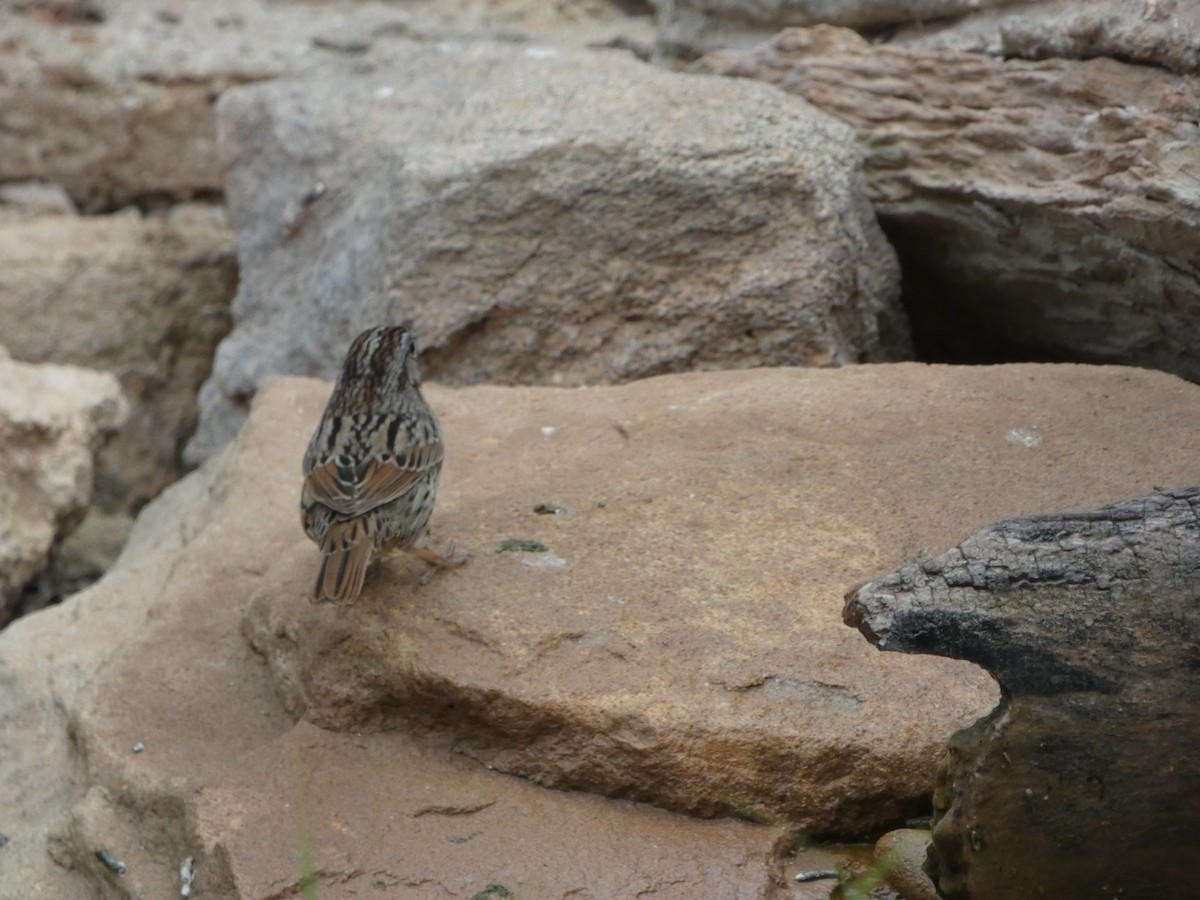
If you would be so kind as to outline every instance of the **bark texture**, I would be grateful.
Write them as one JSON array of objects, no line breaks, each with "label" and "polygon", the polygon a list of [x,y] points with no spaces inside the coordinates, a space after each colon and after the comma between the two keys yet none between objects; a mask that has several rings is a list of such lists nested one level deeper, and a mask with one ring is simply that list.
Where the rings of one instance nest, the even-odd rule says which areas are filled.
[{"label": "bark texture", "polygon": [[1002,703],[990,716],[953,737],[939,771],[929,869],[944,897],[977,899],[1046,896],[1193,897],[1192,868],[1200,838],[1200,759],[1193,749],[1200,716],[1200,486],[1157,493],[1091,511],[1013,519],[987,527],[943,555],[912,564],[849,593],[843,617],[881,649],[932,654],[976,662],[994,674],[1003,689]]}]

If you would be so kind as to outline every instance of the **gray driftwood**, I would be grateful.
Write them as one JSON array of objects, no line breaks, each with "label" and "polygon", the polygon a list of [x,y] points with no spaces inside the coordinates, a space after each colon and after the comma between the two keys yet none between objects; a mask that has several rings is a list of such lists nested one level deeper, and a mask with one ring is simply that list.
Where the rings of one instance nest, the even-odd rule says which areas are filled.
[{"label": "gray driftwood", "polygon": [[1157,493],[1091,511],[1013,519],[989,526],[941,556],[920,561],[848,593],[843,617],[880,648],[971,660],[992,672],[1002,687],[1002,702],[992,714],[953,737],[939,772],[928,869],[947,898],[1109,897],[1134,898],[1194,897],[1200,848],[1200,495],[1200,486]]}]

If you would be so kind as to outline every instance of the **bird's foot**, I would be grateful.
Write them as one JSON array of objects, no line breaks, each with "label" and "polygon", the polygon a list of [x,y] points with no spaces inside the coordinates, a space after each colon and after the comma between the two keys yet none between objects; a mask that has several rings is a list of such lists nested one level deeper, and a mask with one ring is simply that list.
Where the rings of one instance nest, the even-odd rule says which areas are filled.
[{"label": "bird's foot", "polygon": [[418,547],[407,547],[407,552],[426,562],[430,566],[421,579],[421,584],[427,583],[434,573],[439,569],[460,567],[468,561],[468,554],[464,552],[460,555],[455,555],[455,544],[451,540],[444,555],[433,551]]}]

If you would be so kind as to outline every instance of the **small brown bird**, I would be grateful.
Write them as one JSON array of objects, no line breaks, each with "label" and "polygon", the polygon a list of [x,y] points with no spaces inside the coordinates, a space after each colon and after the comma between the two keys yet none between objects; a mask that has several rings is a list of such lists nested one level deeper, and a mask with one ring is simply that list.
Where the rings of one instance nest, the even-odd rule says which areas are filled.
[{"label": "small brown bird", "polygon": [[301,506],[303,529],[325,554],[314,592],[314,601],[332,600],[339,604],[351,603],[360,595],[369,563],[402,549],[437,567],[460,566],[467,556],[454,557],[452,544],[446,556],[412,546],[426,527],[432,513],[444,451],[444,438],[438,419],[421,394],[416,349],[412,335],[403,327],[374,327],[363,332],[351,343],[330,400],[304,456]]}]

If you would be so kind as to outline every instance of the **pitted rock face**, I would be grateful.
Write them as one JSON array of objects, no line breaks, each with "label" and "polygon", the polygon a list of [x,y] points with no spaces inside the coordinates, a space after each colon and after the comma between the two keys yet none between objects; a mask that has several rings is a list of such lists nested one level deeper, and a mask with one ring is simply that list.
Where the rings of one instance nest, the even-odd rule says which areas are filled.
[{"label": "pitted rock face", "polygon": [[[1200,78],[1109,58],[1072,60],[1066,47],[1091,40],[1112,47],[1116,58],[1145,60],[1189,42],[1194,67],[1200,5],[1161,2],[1155,15],[1142,16],[1143,5],[1119,0],[1124,14],[1113,13],[1107,0],[1079,3],[1022,4],[1023,13],[1041,5],[1082,21],[1062,29],[1057,50],[1034,62],[1007,48],[987,54],[892,42],[872,43],[846,28],[788,28],[752,50],[716,52],[697,63],[699,70],[762,80],[798,95],[853,126],[863,146],[869,191],[880,220],[904,265],[905,305],[921,357],[943,361],[976,363],[1017,359],[1067,360],[1145,366],[1200,381],[1200,284],[1192,262],[1200,257],[1200,199],[1192,173],[1200,166],[1196,122],[1200,116]],[[1145,32],[1137,47],[1124,46],[1118,35],[1124,30]]]}]

